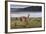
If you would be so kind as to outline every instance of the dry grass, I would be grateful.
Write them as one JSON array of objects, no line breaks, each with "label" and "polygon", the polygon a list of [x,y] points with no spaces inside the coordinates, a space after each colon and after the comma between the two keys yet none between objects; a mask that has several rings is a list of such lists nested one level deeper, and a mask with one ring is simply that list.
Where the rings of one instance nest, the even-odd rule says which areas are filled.
[{"label": "dry grass", "polygon": [[11,18],[11,29],[20,28],[36,28],[34,27],[38,28],[36,27],[41,27],[42,20],[41,17],[35,18],[29,18],[25,21],[21,21],[19,17],[16,17],[19,19],[13,18]]}]

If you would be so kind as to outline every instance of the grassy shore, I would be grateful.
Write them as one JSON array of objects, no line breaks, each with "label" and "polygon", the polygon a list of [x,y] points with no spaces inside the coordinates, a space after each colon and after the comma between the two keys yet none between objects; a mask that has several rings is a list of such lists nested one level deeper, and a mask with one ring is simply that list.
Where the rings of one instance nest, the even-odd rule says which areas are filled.
[{"label": "grassy shore", "polygon": [[29,18],[25,21],[21,21],[19,17],[15,18],[11,18],[11,29],[22,28],[37,28],[42,26],[42,18],[41,17],[33,18]]}]

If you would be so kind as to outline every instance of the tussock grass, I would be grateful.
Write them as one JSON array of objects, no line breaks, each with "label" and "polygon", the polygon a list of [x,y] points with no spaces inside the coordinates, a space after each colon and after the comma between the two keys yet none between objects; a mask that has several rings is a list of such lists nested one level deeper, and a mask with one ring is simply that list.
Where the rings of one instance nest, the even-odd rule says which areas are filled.
[{"label": "tussock grass", "polygon": [[25,21],[21,21],[19,17],[18,16],[16,20],[16,18],[11,18],[11,29],[20,28],[35,28],[43,26],[42,25],[42,18],[41,17],[35,18],[29,18]]}]

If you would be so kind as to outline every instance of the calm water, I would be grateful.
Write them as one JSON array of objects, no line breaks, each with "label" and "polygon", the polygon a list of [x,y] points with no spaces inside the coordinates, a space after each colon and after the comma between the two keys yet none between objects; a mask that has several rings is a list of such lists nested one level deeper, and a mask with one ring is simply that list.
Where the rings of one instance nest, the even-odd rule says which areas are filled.
[{"label": "calm water", "polygon": [[30,15],[30,17],[42,17],[42,12],[15,12],[17,13],[13,13],[9,14],[12,16],[10,17],[15,17],[26,16],[27,17],[29,13]]}]

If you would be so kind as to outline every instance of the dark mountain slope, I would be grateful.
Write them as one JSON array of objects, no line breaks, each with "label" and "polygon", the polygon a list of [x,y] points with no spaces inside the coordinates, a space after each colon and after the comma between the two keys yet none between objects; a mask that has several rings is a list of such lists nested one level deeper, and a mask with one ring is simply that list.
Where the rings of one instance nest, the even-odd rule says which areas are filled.
[{"label": "dark mountain slope", "polygon": [[39,12],[37,11],[41,12],[42,11],[42,7],[40,6],[29,6],[31,7],[21,8],[11,8],[11,12]]}]

